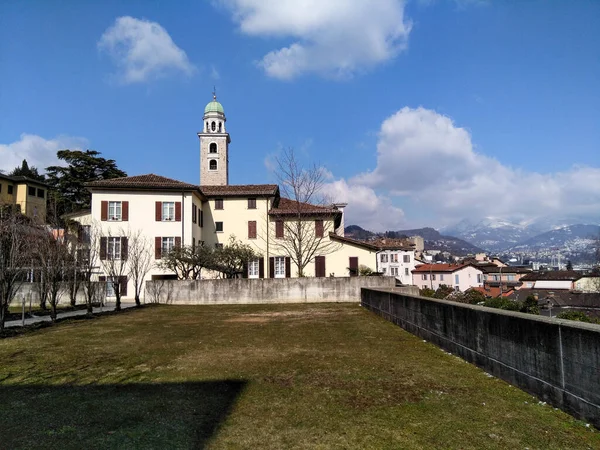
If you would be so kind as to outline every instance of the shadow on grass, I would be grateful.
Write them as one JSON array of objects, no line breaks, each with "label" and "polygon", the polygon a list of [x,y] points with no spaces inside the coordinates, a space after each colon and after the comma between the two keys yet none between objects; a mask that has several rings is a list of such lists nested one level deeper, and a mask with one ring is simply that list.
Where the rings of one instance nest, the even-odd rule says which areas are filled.
[{"label": "shadow on grass", "polygon": [[153,449],[178,448],[201,449],[215,436],[220,426],[228,416],[247,383],[242,380],[220,380],[216,381],[145,384],[122,384],[77,386],[65,385],[50,386],[44,385],[13,386],[0,384],[0,449],[51,448],[71,449],[128,448]]}]

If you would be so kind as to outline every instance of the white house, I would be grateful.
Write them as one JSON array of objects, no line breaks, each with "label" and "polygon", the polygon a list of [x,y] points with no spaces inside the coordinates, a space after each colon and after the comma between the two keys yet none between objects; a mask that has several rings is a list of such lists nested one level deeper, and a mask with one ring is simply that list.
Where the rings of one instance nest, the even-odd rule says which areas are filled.
[{"label": "white house", "polygon": [[392,276],[404,285],[412,285],[412,271],[416,268],[415,251],[415,244],[399,239],[382,238],[377,240],[371,241],[369,243],[379,248],[378,254],[376,271],[381,273],[385,276]]},{"label": "white house", "polygon": [[[344,237],[344,203],[325,206],[301,204],[280,196],[279,187],[273,184],[241,185],[229,185],[229,145],[231,140],[225,128],[225,117],[222,105],[215,98],[206,106],[203,121],[203,131],[198,134],[200,142],[200,185],[191,184],[153,174],[126,177],[92,182],[86,185],[92,194],[91,211],[71,214],[68,218],[81,224],[83,234],[93,229],[98,236],[99,256],[102,261],[128,258],[129,237],[141,232],[156,263],[173,247],[202,245],[215,246],[226,244],[231,236],[255,248],[262,257],[249,262],[245,276],[250,278],[287,277],[298,277],[298,271],[285,248],[290,226],[300,212],[303,228],[320,241],[314,260],[304,269],[304,276],[357,276],[359,265],[365,265],[373,269],[377,266],[377,247]],[[174,278],[176,274],[165,271],[154,264],[145,279]],[[132,280],[122,276],[121,291],[125,299],[133,297]],[[100,264],[100,280],[107,276]]]},{"label": "white house", "polygon": [[460,291],[465,291],[471,287],[483,287],[483,273],[481,269],[472,264],[424,264],[416,267],[412,272],[412,276],[413,284],[421,288],[429,288],[435,290],[442,285],[446,285]]}]

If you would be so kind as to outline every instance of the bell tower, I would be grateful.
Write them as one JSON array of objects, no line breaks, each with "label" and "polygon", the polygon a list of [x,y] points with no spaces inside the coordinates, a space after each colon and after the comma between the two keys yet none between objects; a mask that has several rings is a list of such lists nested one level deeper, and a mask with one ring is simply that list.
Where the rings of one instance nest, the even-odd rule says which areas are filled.
[{"label": "bell tower", "polygon": [[229,135],[226,131],[225,125],[226,119],[222,105],[217,101],[216,92],[213,92],[213,100],[206,105],[203,118],[203,131],[197,134],[200,141],[200,185],[228,185],[229,178],[228,169],[228,146],[231,141]]}]

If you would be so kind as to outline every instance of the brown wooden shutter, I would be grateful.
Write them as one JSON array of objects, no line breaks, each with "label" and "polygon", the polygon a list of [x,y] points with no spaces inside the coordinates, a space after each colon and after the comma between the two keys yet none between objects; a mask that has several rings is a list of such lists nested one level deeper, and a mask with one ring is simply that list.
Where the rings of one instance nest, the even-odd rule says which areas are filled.
[{"label": "brown wooden shutter", "polygon": [[321,238],[323,237],[324,233],[324,227],[323,220],[315,220],[315,233],[316,237]]},{"label": "brown wooden shutter", "polygon": [[157,201],[156,203],[155,201],[155,221],[162,221],[162,202]]},{"label": "brown wooden shutter", "polygon": [[278,220],[277,222],[276,220],[276,238],[283,238],[284,236],[284,225],[282,220]]},{"label": "brown wooden shutter", "polygon": [[197,207],[194,203],[192,206],[192,222],[195,223],[196,223],[197,219]]},{"label": "brown wooden shutter", "polygon": [[181,246],[181,237],[177,236],[176,238],[175,236],[175,247],[176,247],[180,248]]},{"label": "brown wooden shutter", "polygon": [[120,276],[119,279],[120,295],[123,296],[127,296],[127,284],[128,284],[127,280],[127,276]]},{"label": "brown wooden shutter", "polygon": [[349,257],[349,262],[350,276],[358,276],[358,257]]},{"label": "brown wooden shutter", "polygon": [[275,274],[275,270],[274,257],[270,257],[269,260],[269,278],[274,278]]},{"label": "brown wooden shutter", "polygon": [[107,252],[107,237],[101,237],[100,240],[100,259],[102,260],[106,260]]},{"label": "brown wooden shutter", "polygon": [[179,222],[181,221],[182,211],[182,206],[181,202],[175,202],[175,221]]},{"label": "brown wooden shutter", "polygon": [[291,261],[290,257],[286,257],[285,260],[285,276],[286,278],[290,278],[291,276]]},{"label": "brown wooden shutter", "polygon": [[127,260],[128,256],[128,238],[126,237],[121,237],[121,259],[123,260]]},{"label": "brown wooden shutter", "polygon": [[316,256],[315,259],[315,276],[318,277],[324,277],[326,276],[325,257],[326,256]]},{"label": "brown wooden shutter", "polygon": [[161,259],[162,255],[162,238],[160,237],[155,237],[155,259]]},{"label": "brown wooden shutter", "polygon": [[106,276],[99,276],[98,278],[100,282],[106,282]]},{"label": "brown wooden shutter", "polygon": [[122,221],[128,221],[129,217],[129,202],[127,201],[123,201],[122,204]]},{"label": "brown wooden shutter", "polygon": [[253,239],[257,237],[257,222],[255,221],[248,221],[248,237],[249,239]]},{"label": "brown wooden shutter", "polygon": [[249,271],[249,266],[248,261],[244,261],[243,263],[242,272],[242,277],[245,278],[249,278],[248,269]]},{"label": "brown wooden shutter", "polygon": [[264,278],[264,259],[261,257],[259,260],[259,278]]},{"label": "brown wooden shutter", "polygon": [[199,226],[202,227],[203,227],[203,210],[200,210],[200,215]]},{"label": "brown wooden shutter", "polygon": [[107,221],[108,217],[108,201],[101,201],[101,221]]}]

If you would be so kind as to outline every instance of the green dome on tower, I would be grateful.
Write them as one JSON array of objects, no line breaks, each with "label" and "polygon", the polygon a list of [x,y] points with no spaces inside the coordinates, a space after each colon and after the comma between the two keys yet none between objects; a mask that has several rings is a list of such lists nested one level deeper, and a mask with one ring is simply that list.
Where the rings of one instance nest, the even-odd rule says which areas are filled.
[{"label": "green dome on tower", "polygon": [[204,112],[205,114],[213,112],[217,112],[223,114],[224,114],[223,106],[216,99],[216,95],[213,95],[213,100],[206,105]]}]

